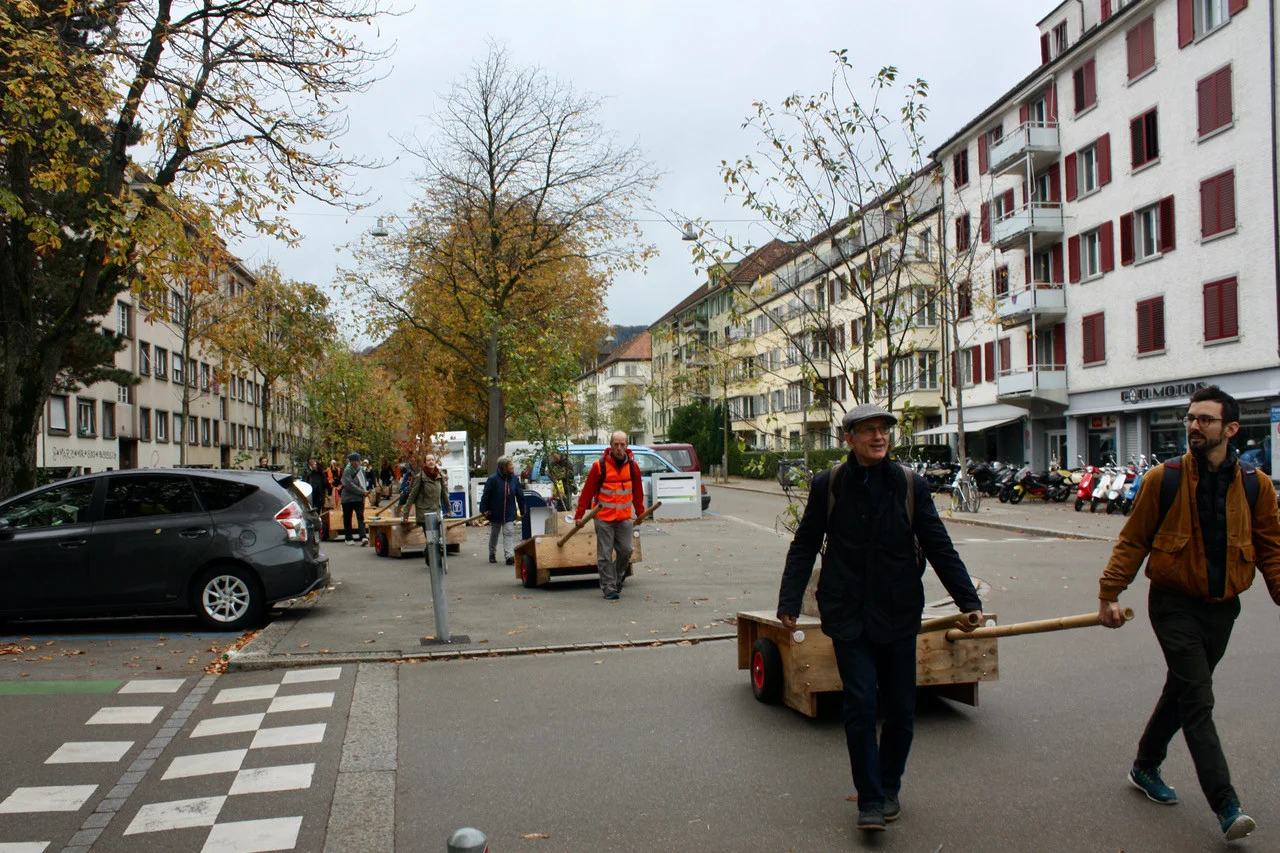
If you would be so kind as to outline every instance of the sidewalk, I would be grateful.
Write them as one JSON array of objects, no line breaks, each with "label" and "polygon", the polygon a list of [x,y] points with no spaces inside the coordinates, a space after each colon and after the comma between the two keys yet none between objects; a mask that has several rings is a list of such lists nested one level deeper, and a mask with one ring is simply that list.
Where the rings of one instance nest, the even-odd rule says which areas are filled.
[{"label": "sidewalk", "polygon": [[[1118,514],[1109,516],[1102,512],[1092,514],[1086,509],[1077,513],[1074,508],[1074,498],[1060,504],[1029,497],[1017,505],[1001,504],[996,498],[984,496],[978,514],[951,513],[948,493],[937,493],[934,498],[940,514],[945,521],[1021,532],[1039,536],[1114,541],[1124,524],[1125,517]],[[706,480],[707,488],[726,488],[784,497],[783,490],[776,480],[753,480],[742,478],[730,478],[728,483]],[[792,492],[803,500],[806,492]]]}]

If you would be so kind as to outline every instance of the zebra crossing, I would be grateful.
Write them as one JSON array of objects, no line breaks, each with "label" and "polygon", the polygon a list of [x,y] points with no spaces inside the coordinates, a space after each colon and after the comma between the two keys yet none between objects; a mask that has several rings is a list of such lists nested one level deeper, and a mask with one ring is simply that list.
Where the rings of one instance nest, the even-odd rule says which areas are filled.
[{"label": "zebra crossing", "polygon": [[[255,674],[266,683],[218,688],[219,676],[205,676],[173,707],[188,679],[137,679],[127,682],[83,720],[84,739],[64,740],[45,757],[42,770],[9,767],[0,794],[0,853],[25,853],[158,850],[209,853],[253,853],[297,849],[305,818],[297,802],[277,795],[313,789],[317,778],[315,752],[325,741],[343,667]],[[53,771],[66,773],[65,784],[48,784]],[[196,722],[190,718],[203,702],[204,716]],[[66,823],[68,817],[80,821],[77,828]],[[154,735],[144,740],[137,732]]]}]

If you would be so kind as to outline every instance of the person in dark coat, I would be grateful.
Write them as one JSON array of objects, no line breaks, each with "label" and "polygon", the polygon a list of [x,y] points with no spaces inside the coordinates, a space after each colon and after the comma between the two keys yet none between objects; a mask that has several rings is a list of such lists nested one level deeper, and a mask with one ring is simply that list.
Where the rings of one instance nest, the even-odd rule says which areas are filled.
[{"label": "person in dark coat", "polygon": [[320,461],[312,459],[308,470],[304,478],[312,490],[311,505],[319,512],[323,512],[326,507],[326,497],[332,490],[325,468]]},{"label": "person in dark coat", "polygon": [[[839,469],[832,493],[831,470],[818,474],[811,485],[810,498],[789,548],[776,612],[785,629],[794,630],[814,562],[825,541],[826,549],[816,594],[823,632],[830,636],[843,686],[846,742],[858,800],[858,829],[881,830],[900,815],[899,792],[912,740],[916,686],[916,639],[925,603],[922,576],[927,559],[961,611],[981,611],[982,605],[972,582],[937,513],[925,480],[887,459],[895,416],[875,405],[863,403],[843,416],[844,439],[851,452]],[[914,493],[913,518],[909,519],[905,492],[909,487]],[[884,726],[877,739],[877,692]],[[827,495],[834,494],[834,506],[829,509]]]},{"label": "person in dark coat", "polygon": [[514,471],[514,463],[510,457],[504,456],[498,459],[496,472],[487,479],[478,508],[490,523],[489,552],[489,563],[496,563],[496,549],[498,537],[502,536],[506,564],[514,565],[515,525],[517,513],[526,511],[521,484]]}]

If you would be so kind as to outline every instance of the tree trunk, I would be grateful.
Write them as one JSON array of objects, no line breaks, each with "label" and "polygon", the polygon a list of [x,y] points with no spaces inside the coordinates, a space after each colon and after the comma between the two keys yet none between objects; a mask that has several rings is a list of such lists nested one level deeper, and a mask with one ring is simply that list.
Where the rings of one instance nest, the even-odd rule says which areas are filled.
[{"label": "tree trunk", "polygon": [[[186,467],[188,442],[186,437],[189,432],[190,404],[191,399],[190,388],[190,380],[192,368],[190,356],[189,333],[184,333],[182,353],[184,368],[181,402],[182,420],[182,434],[179,438],[179,466]],[[190,311],[190,305],[188,301],[186,310]]]},{"label": "tree trunk", "polygon": [[505,447],[505,406],[501,387],[499,381],[499,370],[498,331],[496,327],[491,332],[486,348],[486,368],[488,376],[488,421],[486,441],[486,467],[490,474],[495,471],[498,458],[503,455]]},{"label": "tree trunk", "polygon": [[[7,358],[3,370],[3,392],[0,396],[6,403],[0,407],[0,497],[8,497],[28,490],[37,486],[37,467],[36,452],[40,415],[43,411],[42,401],[47,399],[51,381],[47,381],[42,370],[30,370],[30,365],[40,363],[35,355],[15,353],[13,346],[15,340],[11,338],[5,342]],[[68,426],[73,432],[75,411],[68,407]]]}]

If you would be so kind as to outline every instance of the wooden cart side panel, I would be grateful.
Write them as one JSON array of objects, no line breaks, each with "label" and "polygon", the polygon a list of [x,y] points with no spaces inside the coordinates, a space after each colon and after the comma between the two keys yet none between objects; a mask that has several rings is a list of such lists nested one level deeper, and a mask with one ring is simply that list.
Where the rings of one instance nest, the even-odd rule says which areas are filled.
[{"label": "wooden cart side panel", "polygon": [[[558,545],[555,536],[541,535],[533,537],[531,541],[536,551],[536,560],[540,573],[543,567],[552,568],[579,566],[595,566],[597,562],[597,542],[594,533],[583,530],[571,538],[563,547]],[[640,540],[637,533],[633,538],[632,564],[643,560]]]},{"label": "wooden cart side panel", "polygon": [[924,686],[964,683],[998,679],[997,639],[969,640],[952,643],[946,640],[943,632],[919,635],[917,647],[917,685]]}]

